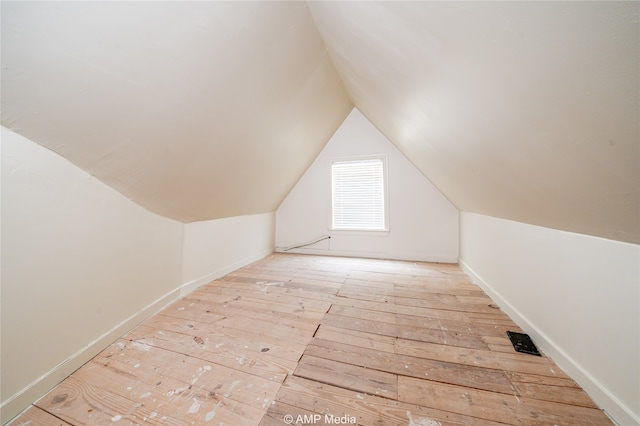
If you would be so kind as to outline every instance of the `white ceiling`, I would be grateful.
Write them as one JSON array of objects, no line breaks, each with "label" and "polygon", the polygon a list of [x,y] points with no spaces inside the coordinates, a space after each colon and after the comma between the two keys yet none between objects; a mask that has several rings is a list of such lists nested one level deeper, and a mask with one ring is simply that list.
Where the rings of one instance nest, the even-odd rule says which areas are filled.
[{"label": "white ceiling", "polygon": [[460,210],[639,244],[640,240],[640,67],[639,2],[109,2],[2,2],[2,124],[57,152],[148,209],[183,222],[274,211],[355,104]]},{"label": "white ceiling", "polygon": [[302,175],[353,107],[304,2],[8,2],[2,1],[2,124],[38,143],[52,149],[149,210],[183,222],[275,211],[298,178]]},{"label": "white ceiling", "polygon": [[526,2],[403,2],[381,3],[341,2],[311,4],[312,13],[353,102],[459,209],[548,227],[636,242],[640,241],[640,171],[638,2]]}]

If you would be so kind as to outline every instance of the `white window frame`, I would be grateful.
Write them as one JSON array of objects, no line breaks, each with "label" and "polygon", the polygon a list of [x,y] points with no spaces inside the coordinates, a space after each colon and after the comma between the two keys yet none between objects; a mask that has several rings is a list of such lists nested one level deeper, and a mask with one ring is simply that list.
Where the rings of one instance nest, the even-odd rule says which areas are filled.
[{"label": "white window frame", "polygon": [[[329,173],[329,229],[332,231],[361,232],[371,232],[375,233],[385,232],[389,232],[389,210],[388,179],[387,156],[383,154],[378,155],[364,156],[341,158],[334,159],[330,162]],[[383,195],[384,221],[383,228],[376,228],[372,229],[368,228],[350,227],[334,227],[334,200],[333,177],[333,168],[336,163],[341,163],[369,161],[371,160],[379,160],[382,162],[383,182]]]}]

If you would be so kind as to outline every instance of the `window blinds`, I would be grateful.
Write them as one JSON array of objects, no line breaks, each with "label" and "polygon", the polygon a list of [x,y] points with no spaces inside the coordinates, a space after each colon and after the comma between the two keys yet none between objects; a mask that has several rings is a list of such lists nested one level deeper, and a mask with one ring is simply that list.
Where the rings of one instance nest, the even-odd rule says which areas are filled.
[{"label": "window blinds", "polygon": [[332,167],[332,228],[348,230],[385,230],[385,200],[384,167],[383,160],[379,158],[353,161],[333,162]]}]

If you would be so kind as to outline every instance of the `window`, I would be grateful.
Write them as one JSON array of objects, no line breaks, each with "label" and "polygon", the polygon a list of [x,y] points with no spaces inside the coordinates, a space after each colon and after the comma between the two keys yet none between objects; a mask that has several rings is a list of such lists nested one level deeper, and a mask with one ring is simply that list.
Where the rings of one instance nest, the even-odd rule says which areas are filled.
[{"label": "window", "polygon": [[354,160],[333,162],[331,166],[332,186],[332,230],[353,230],[382,231],[387,230],[385,182],[386,168],[385,156],[370,158],[365,158]]}]

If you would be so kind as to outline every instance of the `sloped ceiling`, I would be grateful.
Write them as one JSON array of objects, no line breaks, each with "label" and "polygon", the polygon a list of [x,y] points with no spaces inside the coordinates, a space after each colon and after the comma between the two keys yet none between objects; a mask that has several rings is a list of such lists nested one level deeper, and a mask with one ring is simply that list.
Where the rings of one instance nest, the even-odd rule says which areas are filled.
[{"label": "sloped ceiling", "polygon": [[312,2],[311,11],[353,103],[461,210],[623,241],[640,243],[640,99],[638,2]]},{"label": "sloped ceiling", "polygon": [[2,124],[57,152],[148,209],[183,222],[274,211],[355,104],[460,210],[640,244],[640,89],[639,2],[67,2],[2,2]]},{"label": "sloped ceiling", "polygon": [[305,2],[8,2],[2,1],[2,122],[5,126],[58,153],[149,210],[183,222],[274,211],[297,181],[353,107],[335,70]]}]

